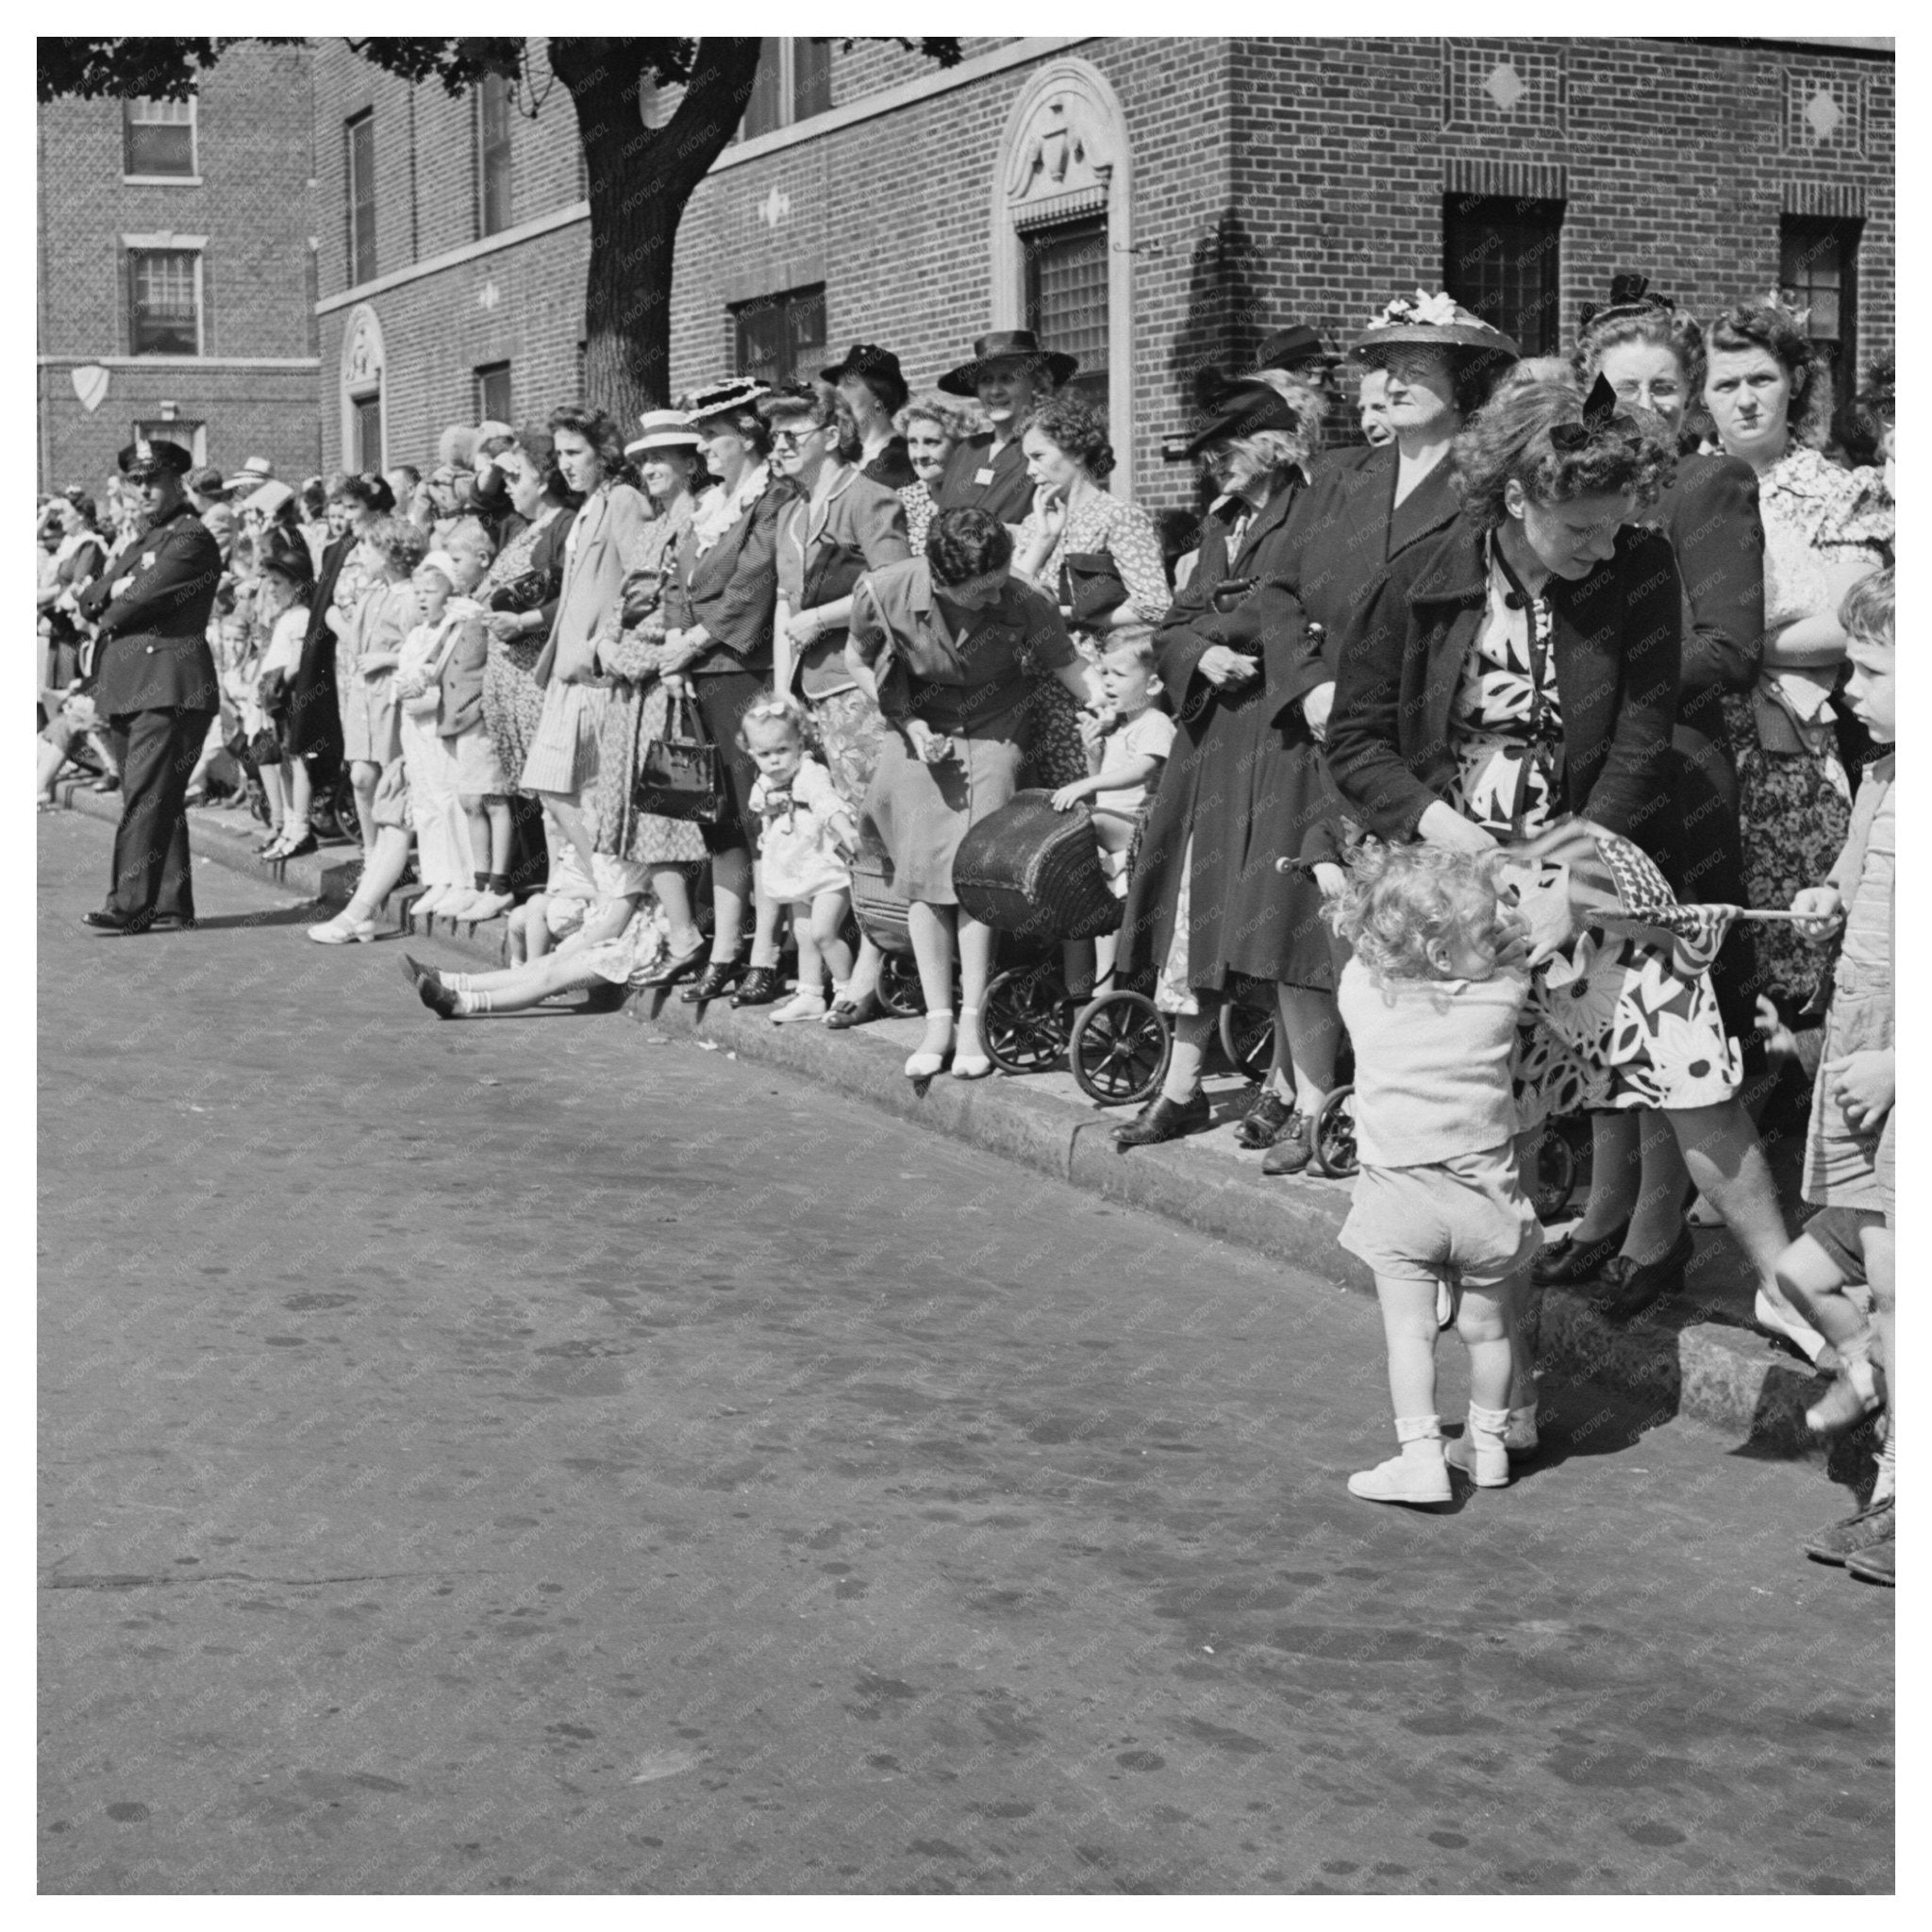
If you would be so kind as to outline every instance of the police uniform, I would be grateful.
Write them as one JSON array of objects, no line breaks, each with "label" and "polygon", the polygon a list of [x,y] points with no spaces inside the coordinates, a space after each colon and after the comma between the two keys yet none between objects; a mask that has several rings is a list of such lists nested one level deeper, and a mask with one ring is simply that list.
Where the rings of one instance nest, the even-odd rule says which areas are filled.
[{"label": "police uniform", "polygon": [[[87,917],[92,925],[142,932],[157,917],[192,924],[194,916],[185,793],[219,701],[216,669],[206,637],[223,568],[218,543],[184,494],[174,510],[118,549],[79,601],[80,612],[96,625],[92,672],[96,709],[106,722],[122,776],[123,812],[115,841],[112,886],[104,913]],[[187,453],[171,444],[133,445],[120,454],[124,473],[155,464],[185,474]]]}]

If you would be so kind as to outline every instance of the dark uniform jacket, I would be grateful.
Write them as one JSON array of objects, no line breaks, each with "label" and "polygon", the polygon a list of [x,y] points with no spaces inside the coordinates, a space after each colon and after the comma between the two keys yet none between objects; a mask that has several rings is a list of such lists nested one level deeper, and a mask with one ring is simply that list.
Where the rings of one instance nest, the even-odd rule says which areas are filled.
[{"label": "dark uniform jacket", "polygon": [[[82,613],[98,625],[92,672],[97,710],[110,718],[156,708],[215,712],[220,708],[216,671],[206,635],[223,569],[218,542],[185,498],[174,514],[118,549],[79,601]],[[130,575],[133,580],[118,597],[112,587]]]},{"label": "dark uniform jacket", "polygon": [[[1615,556],[1579,582],[1552,577],[1545,589],[1553,617],[1552,653],[1563,725],[1557,773],[1561,808],[1632,839],[1672,873],[1676,858],[1675,759],[1672,744],[1684,616],[1682,587],[1669,540],[1657,532],[1626,527],[1619,535]],[[1460,517],[1433,543],[1414,548],[1391,564],[1341,641],[1340,680],[1328,732],[1328,766],[1348,808],[1375,836],[1393,841],[1409,841],[1428,805],[1449,797],[1458,769],[1450,716],[1469,650],[1482,624],[1489,591],[1485,536]]]},{"label": "dark uniform jacket", "polygon": [[[939,510],[982,508],[1005,524],[1019,525],[1032,508],[1035,487],[1026,474],[1026,461],[1019,436],[1010,440],[990,462],[988,455],[994,441],[990,433],[969,438],[956,446],[948,459],[935,496]],[[978,481],[982,472],[991,470],[991,481]]]},{"label": "dark uniform jacket", "polygon": [[798,494],[790,482],[775,477],[700,557],[694,533],[688,527],[680,538],[665,583],[663,608],[667,625],[680,630],[701,624],[713,641],[703,656],[685,667],[688,675],[770,672],[777,590],[776,535],[780,510]]}]

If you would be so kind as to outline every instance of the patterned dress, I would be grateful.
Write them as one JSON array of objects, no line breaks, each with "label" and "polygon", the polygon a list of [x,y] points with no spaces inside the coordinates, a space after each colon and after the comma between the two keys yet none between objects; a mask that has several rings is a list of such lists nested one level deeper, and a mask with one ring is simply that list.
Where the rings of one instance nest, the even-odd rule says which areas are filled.
[{"label": "patterned dress", "polygon": [[[1591,927],[1535,973],[1520,1037],[1514,1084],[1523,1125],[1582,1110],[1643,1107],[1680,1109],[1723,1103],[1734,1094],[1741,1079],[1740,1055],[1724,1030],[1707,969],[1686,973],[1672,943],[1640,934]],[[1488,611],[1470,650],[1451,715],[1459,773],[1452,803],[1505,842],[1541,832],[1552,820],[1560,719],[1548,603],[1515,587],[1491,552]],[[1516,882],[1529,889],[1538,882],[1531,868],[1513,868]]]},{"label": "patterned dress", "polygon": [[[490,635],[483,687],[484,718],[509,793],[521,792],[519,780],[543,709],[543,692],[531,675],[547,641],[542,630],[508,642]],[[491,591],[529,573],[537,541],[560,512],[553,506],[504,547],[475,593],[476,601],[488,608]]]},{"label": "patterned dress", "polygon": [[[1787,909],[1796,891],[1825,877],[1844,843],[1851,817],[1851,785],[1835,741],[1829,675],[1767,672],[1750,694],[1725,694],[1725,718],[1736,754],[1745,889],[1752,908]],[[1842,471],[1808,446],[1793,444],[1767,476],[1760,477],[1759,502],[1764,532],[1766,635],[1833,607],[1827,569],[1862,553],[1879,565],[1887,531],[1865,511],[1876,482],[1873,471]],[[1825,955],[1789,924],[1766,922],[1755,933],[1759,979],[1764,991],[1787,1008],[1805,1004],[1818,984]]]}]

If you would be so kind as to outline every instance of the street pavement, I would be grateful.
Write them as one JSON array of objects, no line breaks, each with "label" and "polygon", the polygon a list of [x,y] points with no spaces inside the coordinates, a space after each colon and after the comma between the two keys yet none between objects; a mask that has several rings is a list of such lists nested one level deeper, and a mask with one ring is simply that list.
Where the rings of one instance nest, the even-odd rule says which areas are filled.
[{"label": "street pavement", "polygon": [[[105,829],[66,815],[40,820],[41,1889],[58,1892],[1886,1891],[1892,1886],[1891,1594],[1804,1561],[1802,1535],[1850,1507],[1815,1468],[1729,1454],[1716,1436],[1582,1389],[1550,1391],[1544,1456],[1515,1487],[1416,1514],[1351,1499],[1343,1477],[1391,1452],[1374,1308],[1282,1258],[1274,1265],[691,1042],[646,1044],[620,1019],[570,1006],[529,1016],[440,1024],[402,982],[397,943],[333,950],[303,941],[308,913],[255,879],[198,867],[201,930],[123,941],[82,932],[108,866]],[[1443,1349],[1445,1417],[1466,1399],[1458,1349]]]}]

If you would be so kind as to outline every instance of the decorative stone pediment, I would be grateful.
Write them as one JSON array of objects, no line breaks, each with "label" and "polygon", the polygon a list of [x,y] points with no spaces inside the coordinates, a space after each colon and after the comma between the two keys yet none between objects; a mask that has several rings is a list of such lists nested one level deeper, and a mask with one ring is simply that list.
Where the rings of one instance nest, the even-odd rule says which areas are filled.
[{"label": "decorative stone pediment", "polygon": [[345,390],[352,392],[379,389],[384,368],[384,344],[380,323],[372,307],[361,305],[352,310],[344,335],[341,356],[341,381]]},{"label": "decorative stone pediment", "polygon": [[1115,133],[1084,91],[1064,83],[1035,100],[1012,153],[1007,181],[1007,199],[1012,213],[1024,217],[1033,204],[1060,204],[1074,196],[1097,205],[1104,203],[1116,163]]}]

